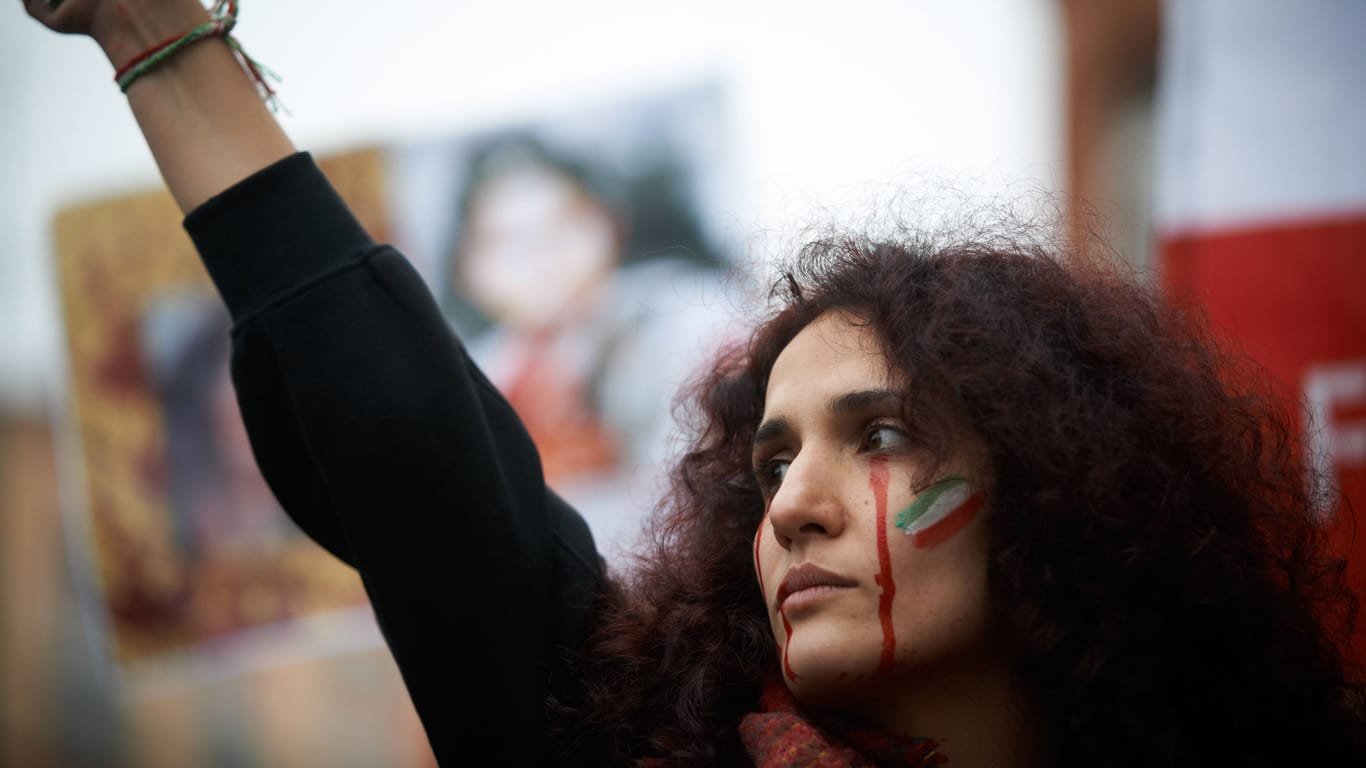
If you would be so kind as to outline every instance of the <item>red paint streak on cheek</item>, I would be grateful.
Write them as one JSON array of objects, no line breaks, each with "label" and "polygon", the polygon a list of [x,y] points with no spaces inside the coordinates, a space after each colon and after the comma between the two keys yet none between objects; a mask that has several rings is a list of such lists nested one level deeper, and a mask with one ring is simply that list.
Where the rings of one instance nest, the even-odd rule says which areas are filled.
[{"label": "red paint streak on cheek", "polygon": [[798,676],[793,670],[789,662],[789,653],[792,640],[792,628],[790,623],[784,612],[780,611],[780,615],[782,619],[786,637],[785,642],[783,647],[782,660],[784,672],[789,679],[793,680],[797,680]]},{"label": "red paint streak on cheek", "polygon": [[976,516],[983,504],[983,496],[979,493],[975,493],[962,504],[937,524],[922,532],[911,537],[913,546],[919,548],[934,548],[951,538],[969,524]]},{"label": "red paint streak on cheek", "polygon": [[885,459],[874,458],[871,465],[869,483],[874,496],[876,513],[876,537],[879,567],[879,573],[875,575],[875,581],[881,588],[879,599],[879,616],[883,636],[880,660],[875,675],[887,674],[891,671],[894,661],[896,640],[892,617],[892,606],[896,589],[893,579],[887,529],[887,490],[889,479],[889,472]]}]

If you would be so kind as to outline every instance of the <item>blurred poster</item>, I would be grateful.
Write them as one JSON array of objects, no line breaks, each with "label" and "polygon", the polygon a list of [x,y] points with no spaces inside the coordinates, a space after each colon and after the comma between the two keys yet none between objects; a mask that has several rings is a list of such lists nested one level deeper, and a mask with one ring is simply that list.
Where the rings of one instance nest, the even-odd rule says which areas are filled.
[{"label": "blurred poster", "polygon": [[395,147],[390,160],[395,243],[419,265],[472,356],[516,409],[539,448],[548,483],[584,515],[605,552],[626,546],[663,490],[663,472],[673,446],[672,402],[682,384],[716,349],[732,310],[726,265],[720,257],[719,212],[733,212],[719,88],[707,85],[462,136]]},{"label": "blurred poster", "polygon": [[[256,468],[228,378],[229,321],[181,226],[181,215],[167,192],[96,201],[61,212],[55,222],[58,272],[67,341],[69,377],[67,479],[73,548],[90,578],[84,580],[94,625],[102,627],[111,656],[125,669],[153,669],[171,658],[220,659],[250,641],[256,651],[287,636],[290,622],[364,605],[364,594],[356,574],[306,538],[279,509]],[[384,236],[382,165],[378,151],[368,151],[333,158],[321,164],[372,234]]]},{"label": "blurred poster", "polygon": [[[1262,363],[1277,378],[1289,402],[1303,415],[1304,442],[1319,469],[1346,501],[1325,513],[1336,515],[1339,552],[1348,558],[1348,578],[1361,597],[1366,600],[1366,299],[1366,51],[1360,36],[1366,29],[1366,4],[1353,0],[1307,0],[1292,6],[1273,0],[1181,0],[1166,8],[1159,122],[1162,142],[1156,212],[1163,283],[1178,296],[1204,304],[1213,322]],[[1366,623],[1361,621],[1354,653],[1366,664]]]}]

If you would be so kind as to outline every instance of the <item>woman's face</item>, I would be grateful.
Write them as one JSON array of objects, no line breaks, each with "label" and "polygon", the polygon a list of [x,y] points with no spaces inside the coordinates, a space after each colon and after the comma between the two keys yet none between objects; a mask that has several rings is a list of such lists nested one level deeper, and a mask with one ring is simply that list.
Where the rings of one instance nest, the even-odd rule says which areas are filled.
[{"label": "woman's face", "polygon": [[803,703],[856,711],[885,706],[877,691],[902,691],[921,674],[942,670],[984,651],[988,625],[987,532],[974,482],[979,476],[980,440],[961,439],[958,456],[932,478],[926,453],[909,444],[900,414],[903,380],[887,366],[874,331],[858,326],[848,315],[828,313],[806,327],[783,349],[770,374],[762,423],[756,433],[753,459],[768,506],[755,541],[756,566],[788,687]]}]

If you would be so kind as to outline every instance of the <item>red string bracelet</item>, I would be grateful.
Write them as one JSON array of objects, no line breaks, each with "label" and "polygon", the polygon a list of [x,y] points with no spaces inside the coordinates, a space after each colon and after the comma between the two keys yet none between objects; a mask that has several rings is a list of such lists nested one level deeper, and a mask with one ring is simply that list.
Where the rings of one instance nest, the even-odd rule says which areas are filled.
[{"label": "red string bracelet", "polygon": [[212,20],[196,27],[183,35],[170,38],[135,56],[115,73],[115,81],[125,93],[135,81],[183,49],[201,40],[217,37],[223,38],[231,48],[246,72],[252,79],[262,97],[274,110],[279,107],[277,94],[269,84],[267,78],[279,80],[278,76],[247,55],[231,33],[236,24],[238,15],[237,0],[216,0],[211,10]]}]

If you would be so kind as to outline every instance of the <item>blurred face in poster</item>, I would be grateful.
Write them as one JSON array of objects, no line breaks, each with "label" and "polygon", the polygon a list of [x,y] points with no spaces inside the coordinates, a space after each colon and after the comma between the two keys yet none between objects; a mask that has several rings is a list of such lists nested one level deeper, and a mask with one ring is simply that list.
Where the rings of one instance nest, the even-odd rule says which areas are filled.
[{"label": "blurred face in poster", "polygon": [[471,300],[494,320],[522,332],[546,331],[561,323],[573,323],[578,315],[593,304],[597,288],[603,284],[617,265],[620,243],[616,221],[604,204],[564,172],[541,163],[516,164],[482,180],[472,191],[460,246],[457,275]]}]

